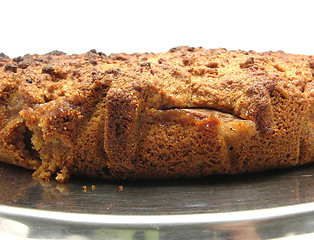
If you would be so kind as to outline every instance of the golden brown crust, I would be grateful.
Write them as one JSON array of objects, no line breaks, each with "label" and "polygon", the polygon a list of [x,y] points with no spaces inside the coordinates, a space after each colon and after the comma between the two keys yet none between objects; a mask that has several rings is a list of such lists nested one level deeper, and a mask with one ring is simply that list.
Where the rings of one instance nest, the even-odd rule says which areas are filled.
[{"label": "golden brown crust", "polygon": [[82,55],[69,55],[56,51],[43,55],[29,55],[12,59],[2,54],[0,58],[0,153],[1,161],[36,170],[35,175],[48,180],[53,174],[60,183],[67,180],[71,174],[85,175],[109,179],[167,177],[197,177],[212,174],[230,174],[256,171],[273,168],[294,166],[314,161],[314,56],[288,54],[281,52],[267,52],[263,53],[183,47],[177,47],[166,53],[124,54],[112,54],[107,56],[94,50]]}]

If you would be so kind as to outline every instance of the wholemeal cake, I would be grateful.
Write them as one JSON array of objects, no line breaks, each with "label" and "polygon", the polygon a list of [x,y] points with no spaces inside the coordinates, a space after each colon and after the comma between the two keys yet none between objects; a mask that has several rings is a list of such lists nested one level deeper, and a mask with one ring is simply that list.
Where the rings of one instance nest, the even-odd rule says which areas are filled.
[{"label": "wholemeal cake", "polygon": [[63,183],[72,175],[82,175],[107,179],[121,179],[199,177],[215,174],[234,174],[301,165],[314,161],[314,56],[296,55],[280,52],[229,51],[225,49],[210,49],[186,47],[176,47],[165,53],[106,54],[92,50],[84,54],[67,55],[59,51],[54,51],[45,55],[28,55],[11,59],[4,54],[0,54],[0,161],[34,170],[34,176],[48,180],[52,177]]}]

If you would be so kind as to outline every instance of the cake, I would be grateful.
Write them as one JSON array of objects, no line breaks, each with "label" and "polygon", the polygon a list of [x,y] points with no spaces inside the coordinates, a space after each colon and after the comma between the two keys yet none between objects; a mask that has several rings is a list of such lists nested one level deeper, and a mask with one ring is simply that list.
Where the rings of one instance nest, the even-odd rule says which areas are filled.
[{"label": "cake", "polygon": [[314,56],[297,55],[280,52],[229,51],[225,49],[210,49],[187,47],[176,47],[165,53],[106,54],[92,50],[84,54],[68,55],[57,50],[44,55],[28,55],[11,59],[4,54],[0,54],[0,161],[34,170],[33,175],[41,179],[49,180],[53,177],[60,182],[67,181],[71,175],[77,175],[108,179],[179,178],[201,177],[216,174],[238,174],[303,165],[314,161]]}]

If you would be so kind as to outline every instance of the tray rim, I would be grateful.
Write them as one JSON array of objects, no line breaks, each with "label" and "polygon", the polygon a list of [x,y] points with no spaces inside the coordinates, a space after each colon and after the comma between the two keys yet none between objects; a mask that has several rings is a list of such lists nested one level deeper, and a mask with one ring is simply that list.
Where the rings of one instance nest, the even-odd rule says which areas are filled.
[{"label": "tray rim", "polygon": [[117,226],[122,227],[130,226],[137,227],[159,226],[194,225],[217,225],[250,222],[264,222],[285,219],[292,219],[298,217],[312,216],[314,220],[314,202],[270,208],[230,212],[214,213],[186,214],[162,215],[121,215],[99,214],[75,213],[51,211],[27,208],[7,206],[8,205],[0,205],[0,217],[6,218],[23,219],[29,219],[58,222],[95,225]]}]

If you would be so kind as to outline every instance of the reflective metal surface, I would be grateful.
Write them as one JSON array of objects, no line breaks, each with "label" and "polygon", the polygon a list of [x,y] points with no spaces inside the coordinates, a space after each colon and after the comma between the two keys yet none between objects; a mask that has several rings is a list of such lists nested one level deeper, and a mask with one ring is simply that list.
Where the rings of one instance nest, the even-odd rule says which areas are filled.
[{"label": "reflective metal surface", "polygon": [[73,178],[67,184],[60,184],[55,181],[47,182],[42,182],[32,179],[31,172],[17,167],[0,164],[0,171],[0,236],[11,237],[15,239],[168,239],[273,239],[277,238],[288,239],[314,239],[314,164],[297,168],[271,171],[255,174],[236,176],[217,176],[200,179],[151,181],[139,182],[107,182],[100,180],[81,178]]}]

